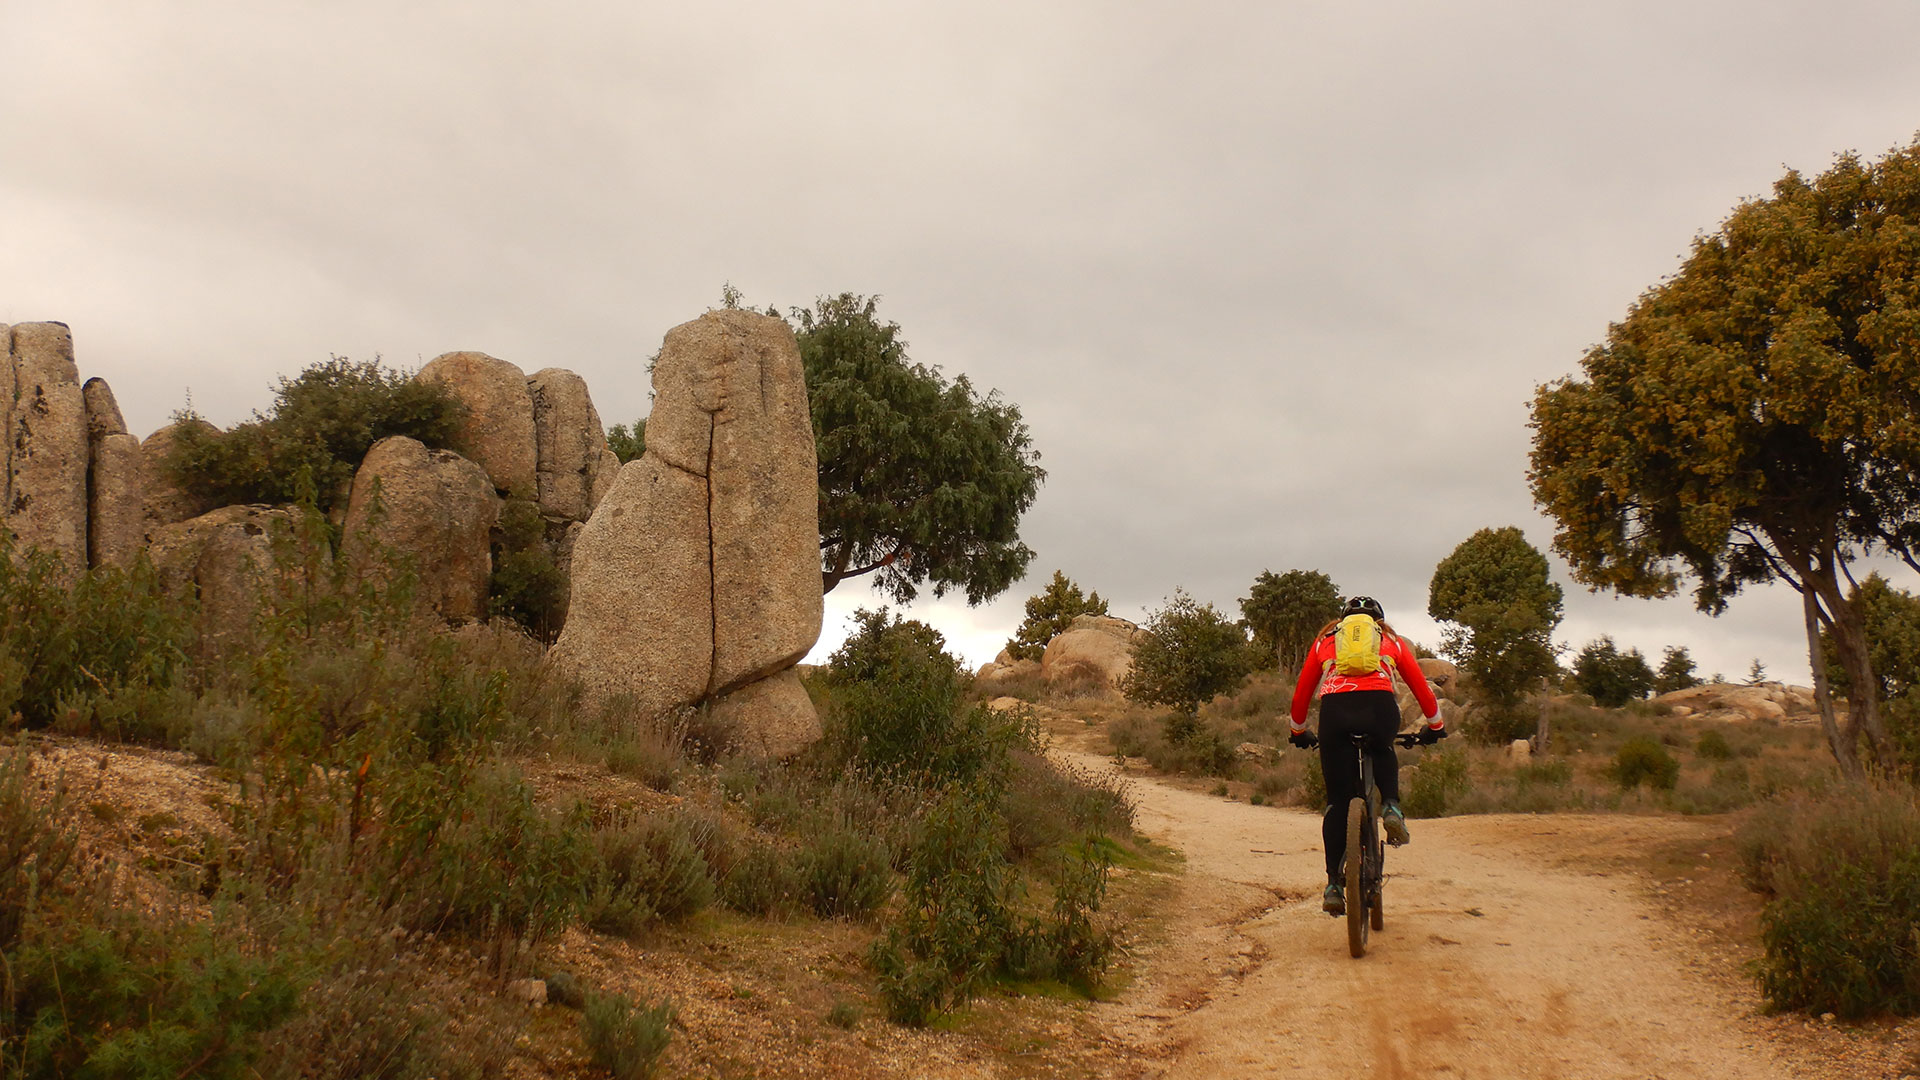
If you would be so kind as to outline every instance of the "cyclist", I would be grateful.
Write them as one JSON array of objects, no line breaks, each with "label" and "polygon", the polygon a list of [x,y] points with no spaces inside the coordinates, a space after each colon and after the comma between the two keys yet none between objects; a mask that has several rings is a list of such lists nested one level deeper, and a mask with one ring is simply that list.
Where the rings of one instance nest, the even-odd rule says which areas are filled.
[{"label": "cyclist", "polygon": [[[1345,915],[1343,864],[1349,802],[1358,795],[1359,762],[1352,735],[1362,734],[1385,806],[1381,820],[1391,844],[1409,843],[1410,836],[1399,805],[1398,766],[1393,741],[1399,729],[1400,716],[1389,665],[1413,692],[1428,723],[1417,739],[1428,746],[1447,735],[1435,695],[1417,662],[1412,646],[1386,624],[1381,604],[1369,596],[1353,596],[1345,602],[1341,617],[1320,630],[1304,662],[1291,704],[1290,743],[1306,749],[1318,745],[1328,800],[1323,823],[1323,839],[1329,883],[1323,898],[1323,910],[1334,916]],[[1305,720],[1316,689],[1321,699],[1318,738],[1308,732]],[[1351,629],[1362,632],[1357,645],[1342,646],[1337,640]],[[1352,672],[1355,656],[1379,664],[1375,669]],[[1352,616],[1367,616],[1372,625],[1351,623]]]}]

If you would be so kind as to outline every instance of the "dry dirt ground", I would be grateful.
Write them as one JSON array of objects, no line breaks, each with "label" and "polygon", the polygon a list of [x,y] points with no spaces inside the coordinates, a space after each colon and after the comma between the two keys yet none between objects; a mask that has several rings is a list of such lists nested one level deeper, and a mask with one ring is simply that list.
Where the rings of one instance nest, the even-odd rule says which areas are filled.
[{"label": "dry dirt ground", "polygon": [[[1591,815],[1487,816],[1413,822],[1415,843],[1389,852],[1385,931],[1375,933],[1362,960],[1348,956],[1344,921],[1323,915],[1318,901],[1325,881],[1318,816],[1292,808],[1252,806],[1161,779],[1135,779],[1139,829],[1185,853],[1187,866],[1158,942],[1142,952],[1139,982],[1120,1001],[1103,1007],[1108,1025],[1135,1049],[1133,1075],[1147,1077],[1583,1078],[1892,1080],[1916,1070],[1920,1028],[1882,1024],[1853,1029],[1794,1017],[1767,1017],[1742,965],[1754,954],[1752,904],[1734,883],[1726,820]],[[1113,767],[1092,753],[1061,754],[1083,768]]]}]

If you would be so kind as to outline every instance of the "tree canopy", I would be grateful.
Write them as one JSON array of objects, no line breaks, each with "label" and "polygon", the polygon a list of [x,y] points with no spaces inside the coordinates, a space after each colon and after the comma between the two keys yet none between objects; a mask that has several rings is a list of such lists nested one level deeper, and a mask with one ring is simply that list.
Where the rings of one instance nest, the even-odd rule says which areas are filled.
[{"label": "tree canopy", "polygon": [[1044,475],[1019,410],[992,391],[980,396],[963,374],[949,382],[934,368],[910,362],[899,325],[876,316],[877,298],[843,293],[791,311],[805,368],[819,462],[821,551],[825,592],[850,577],[874,573],[876,587],[905,604],[930,582],[936,597],[957,589],[974,605],[998,595],[1022,577],[1034,554],[1018,537],[1020,519],[1033,502]]},{"label": "tree canopy", "polygon": [[1527,541],[1518,527],[1479,529],[1438,564],[1431,580],[1428,613],[1434,618],[1454,625],[1443,629],[1441,653],[1456,662],[1472,680],[1482,700],[1502,719],[1511,722],[1524,695],[1539,680],[1559,670],[1551,637],[1562,616],[1563,594],[1560,586],[1550,581],[1547,558]]},{"label": "tree canopy", "polygon": [[1066,577],[1063,572],[1056,570],[1046,589],[1025,601],[1025,618],[1008,642],[1007,651],[1016,659],[1039,660],[1052,638],[1065,631],[1079,615],[1107,615],[1109,606],[1097,593],[1083,594],[1079,586]]},{"label": "tree canopy", "polygon": [[1669,646],[1664,651],[1661,665],[1657,672],[1653,689],[1656,694],[1663,694],[1700,685],[1702,681],[1695,675],[1695,663],[1685,646]]},{"label": "tree canopy", "polygon": [[1849,153],[1812,181],[1790,170],[1766,197],[1741,204],[1715,232],[1697,238],[1680,272],[1644,293],[1583,360],[1584,379],[1565,378],[1537,389],[1530,477],[1534,498],[1559,524],[1553,544],[1581,582],[1635,596],[1669,596],[1689,574],[1699,608],[1717,614],[1744,585],[1779,580],[1799,591],[1823,724],[1842,769],[1858,776],[1861,735],[1883,760],[1887,747],[1873,694],[1860,693],[1839,727],[1826,678],[1822,630],[1856,687],[1876,685],[1861,613],[1843,590],[1849,564],[1876,548],[1920,567],[1920,164],[1920,142],[1868,165]]},{"label": "tree canopy", "polygon": [[1656,674],[1638,648],[1620,650],[1610,636],[1603,635],[1582,648],[1573,661],[1571,684],[1574,690],[1592,697],[1597,705],[1614,708],[1645,698],[1656,686]]},{"label": "tree canopy", "polygon": [[1328,621],[1338,617],[1342,607],[1341,593],[1330,577],[1322,572],[1293,569],[1278,575],[1266,569],[1255,579],[1248,597],[1239,600],[1243,621],[1252,635],[1255,649],[1261,656],[1275,660],[1282,672],[1297,673],[1313,643],[1314,634]]}]

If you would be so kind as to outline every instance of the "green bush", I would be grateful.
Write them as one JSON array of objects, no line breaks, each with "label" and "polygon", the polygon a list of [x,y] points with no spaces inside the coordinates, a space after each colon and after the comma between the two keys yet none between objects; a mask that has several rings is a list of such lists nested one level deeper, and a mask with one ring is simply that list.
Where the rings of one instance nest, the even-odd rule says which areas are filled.
[{"label": "green bush", "polygon": [[1473,788],[1467,755],[1456,747],[1436,752],[1430,751],[1423,753],[1417,769],[1413,774],[1401,801],[1402,811],[1410,818],[1429,818],[1446,816]]},{"label": "green bush", "polygon": [[1623,790],[1630,790],[1643,784],[1656,790],[1671,791],[1677,782],[1680,767],[1678,761],[1656,740],[1642,736],[1627,740],[1617,752],[1612,768],[1612,777]]},{"label": "green bush", "polygon": [[131,570],[66,568],[55,554],[39,550],[17,551],[10,531],[0,530],[0,718],[16,710],[30,729],[58,723],[67,732],[163,742],[186,726],[166,692],[185,671],[193,637],[192,604],[163,594],[152,566],[143,556]]},{"label": "green bush", "polygon": [[407,435],[433,448],[462,449],[453,442],[466,410],[443,385],[384,368],[378,360],[357,363],[337,357],[311,365],[293,379],[281,378],[271,410],[224,432],[202,421],[190,408],[175,415],[179,432],[166,466],[182,489],[216,505],[298,502],[303,483],[311,483],[320,510],[343,507],[355,472],[371,445],[388,436]]},{"label": "green bush", "polygon": [[1724,761],[1734,757],[1734,752],[1725,735],[1715,729],[1708,729],[1700,734],[1695,743],[1695,751],[1701,758],[1718,761]]},{"label": "green bush", "polygon": [[1074,619],[1081,615],[1107,615],[1109,606],[1096,592],[1088,595],[1057,569],[1043,592],[1025,601],[1025,618],[1006,645],[1006,651],[1016,659],[1040,660],[1048,643],[1057,635],[1069,629]]},{"label": "green bush", "polygon": [[798,871],[808,905],[821,918],[859,919],[873,915],[884,907],[893,890],[889,851],[884,843],[865,832],[842,826],[819,835],[799,853]]},{"label": "green bush", "polygon": [[719,898],[727,907],[745,914],[763,917],[779,917],[798,907],[804,884],[800,870],[793,856],[773,844],[750,842],[718,888]]},{"label": "green bush", "polygon": [[670,1001],[663,1000],[655,1006],[639,1007],[625,997],[611,994],[588,994],[581,1018],[582,1035],[592,1059],[597,1066],[610,1072],[615,1080],[644,1080],[654,1074],[671,1039],[671,1027],[675,1012]]},{"label": "green bush", "polygon": [[622,819],[592,833],[599,865],[587,913],[589,925],[602,932],[633,936],[655,921],[682,921],[711,905],[716,889],[695,835],[696,825],[685,816],[671,816]]},{"label": "green bush", "polygon": [[1165,606],[1149,616],[1122,691],[1129,699],[1148,705],[1163,705],[1189,718],[1216,696],[1237,691],[1255,668],[1261,666],[1240,625],[1220,614],[1211,604],[1200,604],[1178,589]]},{"label": "green bush", "polygon": [[1004,762],[1009,751],[1038,744],[1032,715],[1015,710],[1003,712],[965,703],[964,692],[969,680],[958,662],[944,651],[944,639],[926,624],[893,618],[884,610],[855,612],[855,630],[830,658],[825,680],[830,694],[828,733],[842,756],[874,773],[920,777],[923,783],[967,782]]},{"label": "green bush", "polygon": [[1858,784],[1839,787],[1818,799],[1799,797],[1759,812],[1739,830],[1738,841],[1748,880],[1771,895],[1761,916],[1764,956],[1757,967],[1760,986],[1774,1007],[1856,1018],[1877,1013],[1920,1014],[1920,802],[1912,788]]},{"label": "green bush", "polygon": [[537,504],[527,499],[511,498],[504,500],[492,544],[493,569],[489,581],[488,614],[513,620],[548,645],[558,637],[568,596],[569,580],[558,567],[546,538],[546,522]]},{"label": "green bush", "polygon": [[0,954],[17,943],[28,917],[44,895],[58,889],[74,855],[77,839],[66,819],[69,808],[64,775],[55,781],[44,798],[36,797],[30,751],[17,745],[0,758]]}]

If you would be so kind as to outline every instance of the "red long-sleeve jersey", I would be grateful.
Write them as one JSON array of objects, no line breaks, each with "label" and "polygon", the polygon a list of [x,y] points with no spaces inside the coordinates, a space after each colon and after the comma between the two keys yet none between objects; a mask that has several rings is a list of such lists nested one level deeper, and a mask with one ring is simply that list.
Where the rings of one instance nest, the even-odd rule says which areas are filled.
[{"label": "red long-sleeve jersey", "polygon": [[1380,648],[1382,667],[1367,675],[1348,675],[1334,671],[1335,635],[1329,634],[1318,638],[1305,660],[1291,703],[1291,731],[1296,734],[1306,731],[1306,717],[1316,690],[1322,695],[1363,690],[1393,690],[1392,679],[1386,665],[1390,663],[1414,693],[1424,715],[1434,730],[1444,729],[1444,720],[1440,718],[1437,700],[1409,644],[1397,635],[1383,634]]}]

